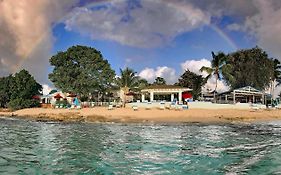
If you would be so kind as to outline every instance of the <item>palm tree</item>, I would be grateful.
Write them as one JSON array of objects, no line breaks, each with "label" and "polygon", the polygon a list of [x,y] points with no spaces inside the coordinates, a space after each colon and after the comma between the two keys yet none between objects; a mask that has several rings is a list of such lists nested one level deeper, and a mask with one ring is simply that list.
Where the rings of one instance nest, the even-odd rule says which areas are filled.
[{"label": "palm tree", "polygon": [[157,85],[166,85],[166,80],[164,78],[160,77],[156,77],[155,82],[152,84]]},{"label": "palm tree", "polygon": [[213,76],[215,76],[216,80],[216,83],[214,91],[214,98],[215,100],[215,95],[217,87],[218,80],[222,79],[221,78],[221,75],[224,69],[225,69],[226,63],[226,56],[223,52],[219,52],[216,56],[213,51],[212,54],[212,56],[213,58],[211,62],[211,67],[208,67],[204,66],[199,70],[202,72],[206,72],[208,74],[206,78],[206,81]]},{"label": "palm tree", "polygon": [[127,68],[123,69],[125,70],[120,69],[120,77],[117,77],[116,80],[116,85],[121,89],[119,90],[123,91],[123,97],[122,102],[123,100],[123,106],[125,106],[126,99],[126,95],[130,90],[134,90],[138,89],[140,80],[140,77],[136,75],[136,72],[134,70],[127,67]]},{"label": "palm tree", "polygon": [[281,64],[279,60],[275,59],[273,61],[273,75],[271,79],[271,85],[270,83],[271,88],[270,89],[272,95],[274,92],[275,87],[279,86],[281,83]]}]

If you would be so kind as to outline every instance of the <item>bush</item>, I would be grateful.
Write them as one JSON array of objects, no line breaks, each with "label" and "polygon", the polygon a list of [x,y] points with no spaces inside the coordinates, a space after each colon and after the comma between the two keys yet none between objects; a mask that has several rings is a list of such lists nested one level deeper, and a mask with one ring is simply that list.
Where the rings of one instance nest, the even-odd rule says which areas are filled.
[{"label": "bush", "polygon": [[8,107],[12,109],[13,110],[17,110],[25,108],[29,108],[38,107],[40,106],[40,104],[37,100],[31,99],[23,100],[25,99],[14,99],[12,100],[8,103]]},{"label": "bush", "polygon": [[70,105],[67,100],[61,100],[63,101],[59,100],[57,102],[56,100],[56,105],[62,106],[65,107],[69,107]]}]

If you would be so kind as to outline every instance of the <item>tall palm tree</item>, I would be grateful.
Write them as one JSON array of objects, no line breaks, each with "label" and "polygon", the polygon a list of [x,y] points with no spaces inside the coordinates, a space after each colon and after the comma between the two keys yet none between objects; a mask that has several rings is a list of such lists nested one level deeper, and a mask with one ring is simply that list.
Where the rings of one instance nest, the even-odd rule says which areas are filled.
[{"label": "tall palm tree", "polygon": [[130,90],[134,90],[138,89],[140,77],[136,75],[136,72],[134,70],[127,67],[127,68],[123,69],[125,70],[120,69],[120,77],[117,77],[116,80],[116,85],[121,89],[119,90],[123,91],[123,97],[122,102],[123,100],[123,105],[125,106],[126,99],[126,95]]},{"label": "tall palm tree", "polygon": [[271,79],[270,89],[272,96],[274,92],[274,90],[275,88],[281,84],[281,64],[279,60],[275,59],[273,61],[273,75]]},{"label": "tall palm tree", "polygon": [[217,56],[213,51],[212,54],[212,58],[213,58],[211,62],[211,67],[208,67],[204,66],[199,70],[202,72],[206,72],[208,74],[206,78],[206,80],[207,80],[213,76],[215,76],[216,82],[215,88],[214,91],[214,98],[215,100],[215,95],[217,88],[218,80],[222,79],[221,78],[221,75],[224,69],[225,69],[226,61],[226,55],[222,52],[218,52]]}]

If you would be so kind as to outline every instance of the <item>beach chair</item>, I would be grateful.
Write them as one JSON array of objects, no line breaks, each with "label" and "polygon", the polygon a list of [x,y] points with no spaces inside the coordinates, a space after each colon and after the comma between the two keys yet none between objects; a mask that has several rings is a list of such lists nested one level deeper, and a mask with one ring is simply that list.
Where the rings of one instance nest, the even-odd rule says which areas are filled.
[{"label": "beach chair", "polygon": [[145,107],[146,110],[150,110],[151,109],[152,103],[151,102],[147,102],[147,103]]},{"label": "beach chair", "polygon": [[136,106],[134,106],[132,107],[134,111],[137,111],[138,109],[138,107]]},{"label": "beach chair", "polygon": [[165,108],[164,104],[163,106],[162,104],[159,108],[160,110],[164,110]]},{"label": "beach chair", "polygon": [[188,108],[188,105],[182,105],[182,109],[185,110],[189,109]]},{"label": "beach chair", "polygon": [[108,110],[113,110],[113,105],[109,105],[108,108]]}]

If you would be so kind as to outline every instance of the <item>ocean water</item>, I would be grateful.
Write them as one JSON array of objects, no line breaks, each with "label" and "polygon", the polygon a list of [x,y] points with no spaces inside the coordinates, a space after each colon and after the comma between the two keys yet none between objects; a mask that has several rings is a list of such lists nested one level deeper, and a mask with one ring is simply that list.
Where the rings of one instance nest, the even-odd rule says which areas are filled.
[{"label": "ocean water", "polygon": [[26,120],[8,119],[0,118],[0,174],[175,174],[281,174],[281,122],[253,124],[228,124],[224,125],[220,124],[200,124],[196,123],[188,124],[93,124],[78,123],[72,124],[34,122]]}]

